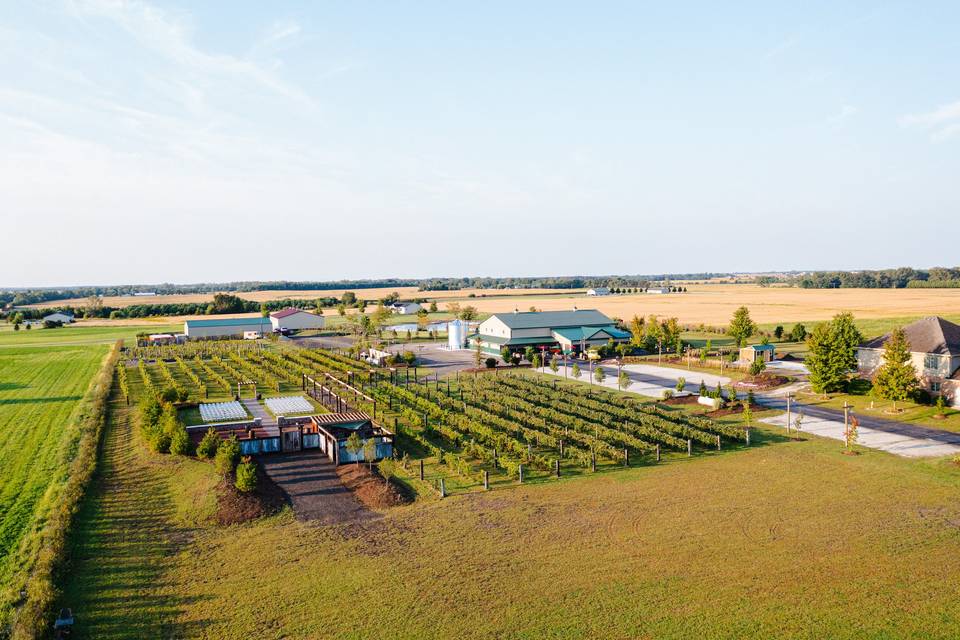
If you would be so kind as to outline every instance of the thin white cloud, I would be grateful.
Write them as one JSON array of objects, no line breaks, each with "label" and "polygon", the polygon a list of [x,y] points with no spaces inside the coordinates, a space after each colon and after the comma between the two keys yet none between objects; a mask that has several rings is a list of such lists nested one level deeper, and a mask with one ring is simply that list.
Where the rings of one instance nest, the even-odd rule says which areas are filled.
[{"label": "thin white cloud", "polygon": [[[312,99],[299,89],[281,80],[268,70],[249,60],[225,54],[209,53],[194,45],[191,40],[192,29],[182,20],[178,20],[166,12],[148,3],[137,0],[69,0],[69,6],[78,17],[91,16],[107,19],[125,31],[143,46],[190,71],[223,75],[248,79],[269,90],[307,106],[314,106]],[[274,34],[274,38],[290,37],[295,28],[289,24]]]},{"label": "thin white cloud", "polygon": [[796,36],[791,36],[781,41],[768,50],[763,54],[763,58],[770,59],[777,57],[798,45],[800,42],[800,38]]},{"label": "thin white cloud", "polygon": [[899,124],[904,127],[917,127],[930,131],[931,139],[938,142],[946,140],[960,133],[960,100],[952,103],[941,105],[931,111],[905,115],[899,118]]},{"label": "thin white cloud", "polygon": [[835,125],[839,124],[857,114],[859,110],[856,106],[845,103],[837,113],[828,118],[828,123]]}]

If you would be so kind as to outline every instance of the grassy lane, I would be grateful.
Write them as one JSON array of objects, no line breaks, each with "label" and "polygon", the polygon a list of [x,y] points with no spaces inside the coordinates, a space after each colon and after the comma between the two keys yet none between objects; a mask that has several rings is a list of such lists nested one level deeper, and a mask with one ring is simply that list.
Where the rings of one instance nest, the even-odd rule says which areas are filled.
[{"label": "grassy lane", "polygon": [[185,596],[163,576],[174,565],[176,552],[191,540],[196,528],[206,526],[213,512],[212,489],[216,481],[210,465],[191,460],[161,459],[144,452],[134,431],[133,411],[115,398],[101,453],[101,465],[98,475],[79,511],[61,602],[78,614],[77,637],[102,639],[179,637],[183,629],[176,621],[194,600]]}]

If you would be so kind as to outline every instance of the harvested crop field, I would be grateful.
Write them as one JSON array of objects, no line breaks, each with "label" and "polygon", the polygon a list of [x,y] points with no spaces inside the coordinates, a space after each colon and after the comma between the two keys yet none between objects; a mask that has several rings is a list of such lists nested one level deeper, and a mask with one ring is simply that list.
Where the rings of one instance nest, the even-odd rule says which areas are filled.
[{"label": "harvested crop field", "polygon": [[929,315],[960,316],[960,289],[805,289],[782,287],[762,287],[755,285],[689,285],[687,294],[636,294],[598,297],[578,296],[555,296],[540,298],[479,298],[470,302],[482,312],[509,312],[515,309],[526,310],[532,305],[542,310],[570,309],[574,304],[580,308],[596,308],[610,316],[627,319],[635,315],[676,316],[682,323],[726,326],[737,307],[744,305],[749,308],[754,322],[767,323],[825,320],[842,311],[850,311],[858,318],[866,319],[885,318],[908,318]]}]

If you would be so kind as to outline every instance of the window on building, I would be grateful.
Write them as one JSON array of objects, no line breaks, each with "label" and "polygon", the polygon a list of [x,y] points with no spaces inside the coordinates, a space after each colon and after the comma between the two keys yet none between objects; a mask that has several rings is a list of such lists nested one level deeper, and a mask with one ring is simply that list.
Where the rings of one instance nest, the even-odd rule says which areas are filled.
[{"label": "window on building", "polygon": [[930,370],[938,370],[940,366],[940,358],[938,355],[926,354],[924,361],[924,368]]},{"label": "window on building", "polygon": [[931,382],[930,387],[930,391],[933,393],[940,393],[941,389],[941,383],[939,382]]}]

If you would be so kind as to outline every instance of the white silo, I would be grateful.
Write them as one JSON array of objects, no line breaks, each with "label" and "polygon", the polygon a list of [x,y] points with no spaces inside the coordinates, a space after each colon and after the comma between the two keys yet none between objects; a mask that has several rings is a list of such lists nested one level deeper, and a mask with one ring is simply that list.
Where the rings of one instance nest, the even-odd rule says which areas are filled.
[{"label": "white silo", "polygon": [[447,324],[448,340],[448,348],[451,350],[461,350],[466,347],[467,327],[467,323],[458,319],[452,321]]}]

